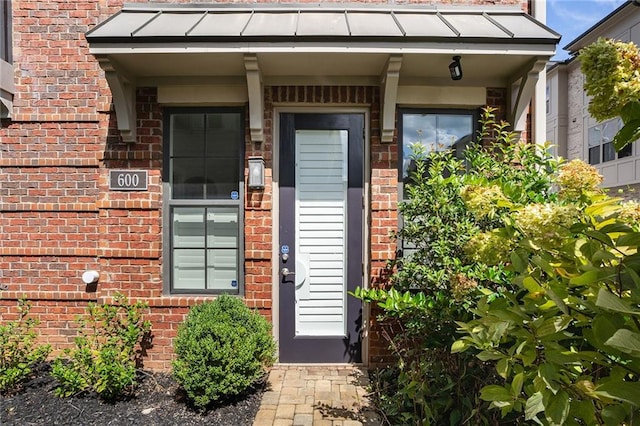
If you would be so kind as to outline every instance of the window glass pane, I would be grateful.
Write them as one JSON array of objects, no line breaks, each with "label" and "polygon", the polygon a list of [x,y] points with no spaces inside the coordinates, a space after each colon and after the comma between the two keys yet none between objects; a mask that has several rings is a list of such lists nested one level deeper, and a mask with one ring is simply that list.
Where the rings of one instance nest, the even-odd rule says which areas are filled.
[{"label": "window glass pane", "polygon": [[173,249],[173,289],[205,289],[205,250],[201,249]]},{"label": "window glass pane", "polygon": [[239,164],[237,158],[231,159],[219,159],[208,159],[206,162],[206,174],[207,178],[206,195],[206,199],[232,199],[231,192],[239,190]]},{"label": "window glass pane", "polygon": [[171,179],[172,189],[172,199],[203,199],[205,193],[206,175],[204,162],[202,159],[190,158],[184,158],[171,160],[172,175]]},{"label": "window glass pane", "polygon": [[627,145],[624,148],[618,152],[618,158],[622,158],[627,157],[632,155],[632,149],[634,144],[632,143]]},{"label": "window glass pane", "polygon": [[603,144],[603,162],[605,162],[612,161],[616,159],[616,152],[614,146],[612,142],[608,142]]},{"label": "window glass pane", "polygon": [[618,130],[618,125],[617,120],[612,120],[605,123],[603,123],[602,127],[603,137],[603,141],[604,143],[611,142],[614,138],[619,129]]},{"label": "window glass pane", "polygon": [[12,52],[12,11],[11,0],[0,0],[0,60],[3,60],[9,63],[13,63]]},{"label": "window glass pane", "polygon": [[594,126],[588,129],[588,142],[590,147],[593,146],[600,144],[602,141],[602,129],[600,125],[596,126]]},{"label": "window glass pane", "polygon": [[172,229],[173,243],[173,247],[180,248],[205,248],[205,235],[204,208],[194,208],[180,207],[173,209],[173,225]]},{"label": "window glass pane", "polygon": [[410,164],[413,144],[421,144],[425,146],[427,152],[435,151],[436,141],[436,115],[412,114],[403,114],[403,127],[402,131],[403,139],[403,179],[408,178],[408,171]]},{"label": "window glass pane", "polygon": [[238,222],[238,209],[233,207],[227,208],[220,207],[218,208],[211,208],[207,209],[207,247],[214,248],[238,248],[238,235],[239,231]]},{"label": "window glass pane", "polygon": [[547,83],[546,88],[546,112],[548,115],[551,111],[550,110],[550,87]]},{"label": "window glass pane", "polygon": [[461,140],[463,140],[466,136],[470,136],[472,132],[472,117],[468,115],[439,115],[437,124],[438,128],[438,143],[445,149],[453,146]]},{"label": "window glass pane", "polygon": [[461,157],[465,146],[470,140],[473,134],[473,116],[469,114],[403,114],[403,127],[402,131],[403,145],[403,181],[407,178],[409,173],[412,151],[411,146],[416,143],[424,145],[427,153],[435,151],[442,151],[455,148],[456,156]]},{"label": "window glass pane", "polygon": [[219,290],[237,290],[238,280],[237,268],[238,262],[237,255],[238,251],[234,249],[218,249],[214,250],[208,250],[207,255],[207,288]]},{"label": "window glass pane", "polygon": [[201,114],[175,114],[171,116],[171,157],[201,157],[204,152],[204,116]]},{"label": "window glass pane", "polygon": [[600,162],[600,146],[596,146],[596,147],[589,148],[589,164],[594,165],[599,164]]},{"label": "window glass pane", "polygon": [[238,159],[239,155],[239,146],[243,141],[244,126],[241,122],[241,115],[238,113],[215,113],[206,115],[206,143],[207,149],[206,156],[220,158]]}]

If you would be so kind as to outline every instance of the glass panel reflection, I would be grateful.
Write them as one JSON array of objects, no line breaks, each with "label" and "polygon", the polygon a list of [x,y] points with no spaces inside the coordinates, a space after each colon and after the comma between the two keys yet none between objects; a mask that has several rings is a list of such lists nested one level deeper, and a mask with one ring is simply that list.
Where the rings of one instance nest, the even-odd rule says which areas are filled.
[{"label": "glass panel reflection", "polygon": [[437,152],[454,149],[457,157],[461,158],[465,147],[472,138],[473,130],[473,118],[471,114],[465,115],[459,114],[403,114],[403,127],[402,131],[403,139],[403,180],[408,177],[411,166],[412,145],[419,144],[424,145],[426,153]]}]

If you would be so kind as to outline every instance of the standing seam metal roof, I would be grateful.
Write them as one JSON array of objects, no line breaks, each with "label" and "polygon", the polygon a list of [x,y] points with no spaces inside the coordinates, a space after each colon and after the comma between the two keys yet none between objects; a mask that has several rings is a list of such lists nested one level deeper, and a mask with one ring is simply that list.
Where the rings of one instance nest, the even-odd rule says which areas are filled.
[{"label": "standing seam metal roof", "polygon": [[162,5],[145,7],[126,7],[88,32],[85,37],[92,43],[100,42],[201,41],[220,40],[224,41],[261,40],[288,41],[343,40],[347,42],[365,39],[400,41],[436,41],[533,43],[556,44],[561,36],[524,12],[512,10],[463,10],[426,8],[382,7],[307,7],[303,6],[255,7],[229,7],[194,5],[199,7],[169,7]]}]

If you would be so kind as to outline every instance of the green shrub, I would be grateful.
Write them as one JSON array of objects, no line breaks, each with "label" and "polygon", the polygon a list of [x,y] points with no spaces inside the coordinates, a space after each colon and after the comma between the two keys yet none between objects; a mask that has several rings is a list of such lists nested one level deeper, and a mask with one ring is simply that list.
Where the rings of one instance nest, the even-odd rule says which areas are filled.
[{"label": "green shrub", "polygon": [[12,389],[31,374],[34,365],[45,360],[51,350],[50,345],[36,345],[37,336],[33,328],[39,323],[35,319],[27,318],[31,307],[27,300],[21,299],[18,303],[18,319],[11,321],[4,321],[0,326],[0,391],[7,391]]},{"label": "green shrub", "polygon": [[[559,176],[560,205],[549,205],[549,218],[535,205],[517,208],[509,214],[515,218],[502,232],[513,240],[515,248],[509,257],[513,285],[499,297],[480,299],[473,310],[477,319],[458,323],[463,336],[451,346],[455,353],[472,348],[480,360],[492,362],[502,379],[499,384],[488,385],[481,390],[480,397],[504,416],[517,414],[521,421],[545,425],[635,425],[640,415],[640,230],[640,204],[606,197],[597,188],[596,169],[572,161],[564,166]],[[566,191],[568,184],[581,190]],[[565,217],[573,217],[573,222],[565,222]],[[521,214],[530,209],[536,214]]]},{"label": "green shrub", "polygon": [[79,336],[75,338],[75,348],[64,350],[64,357],[59,357],[53,362],[52,375],[59,383],[59,387],[55,391],[58,396],[65,397],[88,391],[94,391],[102,398],[112,400],[133,389],[136,383],[136,371],[142,360],[143,348],[152,325],[143,319],[142,312],[148,306],[141,302],[130,304],[124,295],[117,293],[114,297],[114,305],[98,305],[90,303],[87,308],[87,318],[78,317]]},{"label": "green shrub", "polygon": [[247,308],[239,298],[223,294],[215,300],[198,305],[191,309],[184,323],[179,327],[177,337],[174,342],[174,348],[178,358],[173,362],[174,376],[195,406],[199,408],[205,408],[211,404],[242,393],[261,379],[274,360],[275,344],[271,334],[270,324],[258,313]]},{"label": "green shrub", "polygon": [[[500,255],[510,253],[509,241],[500,234],[487,234],[494,229],[504,226],[504,213],[514,206],[544,203],[557,198],[553,190],[553,178],[558,162],[538,146],[517,143],[506,122],[496,122],[493,109],[488,107],[483,110],[478,138],[465,149],[463,159],[456,158],[452,152],[434,152],[427,154],[421,144],[416,144],[413,153],[416,169],[405,189],[408,198],[398,205],[404,224],[396,236],[409,248],[400,259],[392,259],[389,266],[394,272],[391,278],[392,289],[358,289],[354,295],[381,308],[380,326],[398,362],[388,371],[380,374],[388,379],[379,400],[390,424],[414,425],[495,424],[500,414],[483,409],[488,405],[479,399],[479,390],[484,386],[501,380],[490,363],[479,360],[471,353],[452,353],[448,350],[457,338],[457,322],[471,320],[474,314],[468,310],[484,293],[496,298],[509,285],[513,272],[505,268],[509,260]],[[500,249],[491,259],[477,260],[476,251],[488,252],[492,249]],[[476,247],[472,250],[468,249],[470,242]]]}]

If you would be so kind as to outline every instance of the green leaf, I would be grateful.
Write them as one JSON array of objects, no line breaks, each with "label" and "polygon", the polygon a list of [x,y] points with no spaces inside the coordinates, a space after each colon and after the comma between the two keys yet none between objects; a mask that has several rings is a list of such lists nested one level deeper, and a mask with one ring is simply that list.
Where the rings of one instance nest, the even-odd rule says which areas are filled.
[{"label": "green leaf", "polygon": [[539,256],[535,256],[532,258],[532,262],[536,265],[540,267],[544,272],[551,276],[553,276],[555,273],[554,269],[546,260]]},{"label": "green leaf", "polygon": [[596,306],[606,310],[622,313],[636,315],[640,315],[640,310],[634,309],[629,305],[625,303],[621,298],[611,293],[607,289],[601,288],[598,293],[596,301]]},{"label": "green leaf", "polygon": [[525,420],[531,420],[536,417],[536,415],[544,410],[543,400],[543,396],[541,392],[535,392],[532,396],[527,399],[525,406]]},{"label": "green leaf", "polygon": [[497,372],[501,377],[505,379],[508,377],[510,366],[509,367],[509,362],[507,358],[502,358],[497,362],[496,366],[496,370]]},{"label": "green leaf", "polygon": [[540,285],[533,277],[529,276],[528,276],[524,278],[522,283],[524,287],[525,288],[531,293],[535,293],[544,292],[544,288],[540,286]]},{"label": "green leaf", "polygon": [[521,355],[520,354],[524,366],[529,366],[533,364],[536,359],[537,355],[535,350],[536,349],[529,346],[527,346],[522,350]]},{"label": "green leaf", "polygon": [[524,379],[524,374],[525,373],[521,372],[514,376],[513,380],[511,384],[513,392],[513,396],[517,398],[520,394],[522,390]]},{"label": "green leaf", "polygon": [[477,354],[477,358],[478,358],[483,361],[496,360],[503,359],[504,355],[498,352],[485,350]]},{"label": "green leaf", "polygon": [[553,282],[550,282],[547,291],[548,296],[565,315],[569,315],[569,311],[564,300],[568,296],[566,285]]},{"label": "green leaf", "polygon": [[613,243],[610,237],[606,234],[600,231],[588,230],[589,231],[585,231],[585,234],[590,237],[603,243],[610,246],[614,244]]},{"label": "green leaf", "polygon": [[619,247],[624,246],[628,247],[631,246],[640,246],[640,232],[631,232],[620,236],[616,241],[616,245]]},{"label": "green leaf", "polygon": [[538,376],[542,378],[549,389],[555,394],[557,394],[559,389],[558,379],[558,375],[556,369],[553,365],[549,363],[545,363],[540,366],[538,370]]},{"label": "green leaf", "polygon": [[615,332],[615,334],[605,342],[605,345],[612,347],[622,352],[637,358],[640,357],[640,334],[626,329],[620,329]]},{"label": "green leaf", "polygon": [[616,316],[609,313],[605,314],[600,314],[595,317],[592,322],[592,327],[591,327],[595,341],[590,343],[597,347],[602,347],[605,343],[623,324],[614,324]]},{"label": "green leaf", "polygon": [[599,281],[599,274],[598,270],[589,270],[581,275],[573,278],[569,280],[569,284],[574,285],[589,285],[595,283]]},{"label": "green leaf", "polygon": [[640,407],[640,382],[625,382],[611,381],[597,387],[594,393],[598,395],[622,401],[627,402],[637,407]]},{"label": "green leaf", "polygon": [[509,390],[503,386],[495,385],[489,385],[481,388],[480,398],[485,401],[491,402],[498,401],[511,401],[513,398]]},{"label": "green leaf", "polygon": [[623,424],[625,419],[627,415],[624,407],[620,405],[611,405],[606,407],[602,410],[601,414],[606,426],[618,426]]},{"label": "green leaf", "polygon": [[538,337],[542,337],[559,332],[566,329],[570,324],[572,320],[572,317],[564,315],[553,317],[544,321],[542,325],[537,329],[537,333]]},{"label": "green leaf", "polygon": [[549,399],[545,406],[545,415],[552,425],[563,425],[568,416],[570,407],[569,400],[569,395],[563,390],[561,390]]},{"label": "green leaf", "polygon": [[511,262],[512,266],[515,271],[515,272],[522,273],[526,270],[527,264],[526,259],[525,259],[519,255],[516,251],[512,251],[510,255]]},{"label": "green leaf", "polygon": [[[636,270],[623,263],[622,265],[624,269],[624,273],[623,276],[624,278],[629,277],[633,283],[636,289],[640,289],[640,276],[636,271]],[[629,286],[632,288],[634,287]]]},{"label": "green leaf", "polygon": [[[616,233],[628,233],[633,232],[633,228],[627,224],[613,221],[613,223],[609,223],[598,230],[607,234]],[[610,219],[613,220],[615,219]]]},{"label": "green leaf", "polygon": [[620,116],[625,124],[629,122],[640,117],[640,102],[636,101],[630,101],[623,106],[620,111]]},{"label": "green leaf", "polygon": [[631,143],[637,139],[640,134],[640,119],[635,119],[625,123],[623,127],[618,131],[613,140],[614,146],[616,151],[619,151],[627,145]]},{"label": "green leaf", "polygon": [[462,340],[456,340],[452,345],[451,349],[451,353],[457,353],[464,352],[468,347],[468,345]]}]

